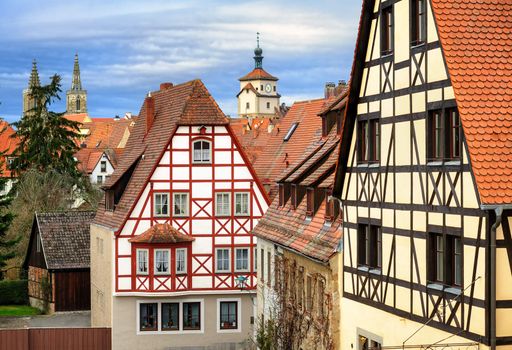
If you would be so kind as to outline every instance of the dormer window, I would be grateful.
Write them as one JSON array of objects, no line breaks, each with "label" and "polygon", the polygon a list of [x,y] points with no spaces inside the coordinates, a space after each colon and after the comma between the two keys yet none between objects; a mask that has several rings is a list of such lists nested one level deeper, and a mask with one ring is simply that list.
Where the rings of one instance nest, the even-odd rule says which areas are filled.
[{"label": "dormer window", "polygon": [[292,209],[296,209],[297,205],[298,190],[298,186],[294,184],[292,184],[291,187],[291,205]]},{"label": "dormer window", "polygon": [[193,143],[193,162],[196,163],[210,163],[211,161],[211,143],[208,141],[202,140],[198,140]]},{"label": "dormer window", "polygon": [[278,205],[281,207],[283,207],[285,203],[285,188],[284,184],[280,184],[278,185],[279,197],[279,201]]},{"label": "dormer window", "polygon": [[329,198],[332,194],[332,190],[326,190],[325,193],[325,203],[326,207],[325,212],[325,220],[328,221],[333,221],[337,218],[339,211],[339,204],[338,206],[334,199],[329,199]]},{"label": "dormer window", "polygon": [[315,193],[314,189],[308,187],[306,196],[307,202],[306,216],[310,217],[314,215],[315,207],[314,209],[315,203]]}]

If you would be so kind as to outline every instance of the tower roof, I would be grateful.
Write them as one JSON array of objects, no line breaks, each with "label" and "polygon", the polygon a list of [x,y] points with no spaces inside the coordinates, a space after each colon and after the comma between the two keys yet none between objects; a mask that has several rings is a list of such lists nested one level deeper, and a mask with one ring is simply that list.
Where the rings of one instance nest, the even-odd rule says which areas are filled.
[{"label": "tower roof", "polygon": [[82,90],[81,80],[80,75],[80,70],[79,65],[78,54],[75,54],[74,65],[73,73],[71,90]]},{"label": "tower roof", "polygon": [[258,31],[257,36],[257,46],[254,51],[255,57],[254,55],[255,65],[255,69],[262,68],[262,62],[264,57],[262,56],[263,52],[262,48],[260,48],[259,41],[259,35],[260,33]]},{"label": "tower roof", "polygon": [[37,67],[37,63],[35,59],[33,61],[32,69],[30,77],[28,86],[29,88],[37,86],[40,86],[40,81],[38,72]]},{"label": "tower roof", "polygon": [[257,46],[254,51],[255,69],[238,80],[242,81],[259,80],[265,80],[276,81],[279,79],[266,72],[262,67],[262,62],[264,57],[262,56],[263,52],[262,48],[260,46],[260,41],[259,37],[260,33],[258,31],[257,36]]}]

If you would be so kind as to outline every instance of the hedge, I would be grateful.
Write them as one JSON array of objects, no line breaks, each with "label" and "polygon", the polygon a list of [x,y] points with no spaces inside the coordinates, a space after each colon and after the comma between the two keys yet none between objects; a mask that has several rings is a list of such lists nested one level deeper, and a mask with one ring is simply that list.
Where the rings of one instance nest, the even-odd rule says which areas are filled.
[{"label": "hedge", "polygon": [[0,282],[0,305],[24,305],[28,304],[28,280],[4,280]]}]

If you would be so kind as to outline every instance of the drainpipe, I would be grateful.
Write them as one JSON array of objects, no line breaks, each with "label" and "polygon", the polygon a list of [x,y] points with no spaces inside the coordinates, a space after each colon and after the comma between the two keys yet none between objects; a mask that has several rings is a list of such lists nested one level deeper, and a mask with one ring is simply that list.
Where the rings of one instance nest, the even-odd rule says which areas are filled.
[{"label": "drainpipe", "polygon": [[496,222],[491,226],[490,249],[490,276],[491,280],[490,287],[490,346],[491,350],[496,350],[496,232],[502,221],[503,208],[504,207],[500,206],[495,208]]}]

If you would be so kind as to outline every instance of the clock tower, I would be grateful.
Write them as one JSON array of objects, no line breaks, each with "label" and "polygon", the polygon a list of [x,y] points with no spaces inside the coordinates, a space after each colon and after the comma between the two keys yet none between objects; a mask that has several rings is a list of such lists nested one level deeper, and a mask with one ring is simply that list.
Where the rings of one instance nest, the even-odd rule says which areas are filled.
[{"label": "clock tower", "polygon": [[82,89],[79,64],[78,57],[77,53],[75,56],[73,73],[71,89],[67,91],[66,98],[66,114],[78,114],[87,113],[87,91]]},{"label": "clock tower", "polygon": [[277,78],[266,72],[263,68],[263,51],[260,46],[259,37],[259,33],[257,33],[257,46],[254,51],[254,55],[255,67],[251,72],[239,79],[240,83],[240,91],[237,96],[238,100],[238,114],[240,118],[254,119],[257,118],[268,118],[272,119],[275,115],[275,109],[279,107],[280,103],[280,96],[277,91]]}]

